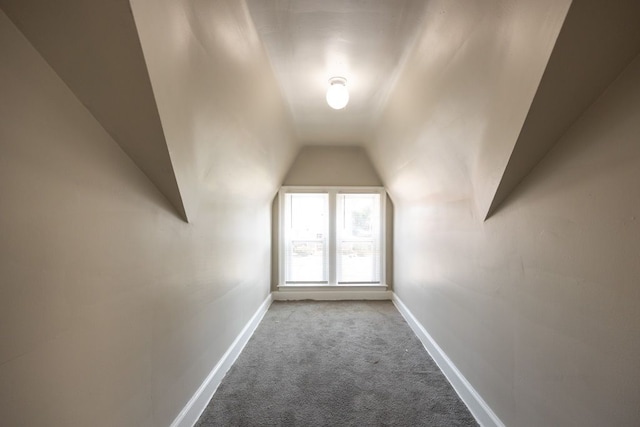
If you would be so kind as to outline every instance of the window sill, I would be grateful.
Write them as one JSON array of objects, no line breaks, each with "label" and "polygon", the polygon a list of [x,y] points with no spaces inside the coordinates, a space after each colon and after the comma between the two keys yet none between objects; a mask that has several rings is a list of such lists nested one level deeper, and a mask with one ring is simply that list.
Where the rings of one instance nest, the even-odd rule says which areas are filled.
[{"label": "window sill", "polygon": [[301,284],[287,284],[277,286],[277,291],[273,292],[273,296],[275,300],[316,300],[320,301],[337,300],[388,300],[392,299],[392,293],[385,284],[349,284],[333,285]]},{"label": "window sill", "polygon": [[295,283],[291,284],[277,285],[278,290],[285,291],[291,291],[302,290],[306,291],[310,290],[317,291],[345,291],[356,290],[361,291],[365,290],[382,291],[388,290],[388,286],[385,284],[365,284],[367,283],[359,284],[326,284],[322,285],[314,284],[298,284]]}]

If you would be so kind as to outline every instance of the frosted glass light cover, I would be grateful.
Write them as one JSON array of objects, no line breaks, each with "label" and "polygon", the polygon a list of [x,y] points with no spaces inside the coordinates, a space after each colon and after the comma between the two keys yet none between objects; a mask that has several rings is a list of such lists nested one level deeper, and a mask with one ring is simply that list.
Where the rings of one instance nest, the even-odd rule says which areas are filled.
[{"label": "frosted glass light cover", "polygon": [[345,107],[348,103],[349,99],[349,95],[348,91],[346,87],[346,80],[339,78],[334,78],[330,80],[330,86],[328,90],[327,89],[326,99],[329,106],[334,109],[341,109]]}]

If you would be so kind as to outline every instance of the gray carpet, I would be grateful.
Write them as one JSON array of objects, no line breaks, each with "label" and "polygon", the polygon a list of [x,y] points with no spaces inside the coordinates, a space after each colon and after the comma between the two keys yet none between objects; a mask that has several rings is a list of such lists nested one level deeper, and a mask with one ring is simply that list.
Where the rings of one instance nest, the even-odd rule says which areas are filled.
[{"label": "gray carpet", "polygon": [[477,426],[474,419],[391,302],[306,302],[274,302],[248,344],[224,379],[196,425],[200,427],[209,426]]}]

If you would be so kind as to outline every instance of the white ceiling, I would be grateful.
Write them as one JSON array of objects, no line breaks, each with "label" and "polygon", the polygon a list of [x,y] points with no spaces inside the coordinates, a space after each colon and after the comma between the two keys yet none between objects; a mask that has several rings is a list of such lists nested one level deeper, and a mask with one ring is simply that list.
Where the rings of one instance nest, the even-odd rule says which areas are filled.
[{"label": "white ceiling", "polygon": [[[289,105],[299,140],[305,144],[363,144],[367,142],[372,131],[372,124],[379,113],[409,51],[420,32],[426,1],[422,0],[247,0],[248,7],[258,33],[264,44],[283,94]],[[342,76],[348,80],[350,102],[344,110],[332,110],[325,101],[328,79],[333,76]]]},{"label": "white ceiling", "polygon": [[[640,51],[639,0],[572,2],[568,0],[497,0],[489,2],[466,2],[446,0],[167,0],[167,16],[158,18],[155,7],[139,13],[135,20],[163,29],[143,43],[132,15],[131,4],[154,2],[146,0],[88,3],[84,0],[66,0],[54,7],[44,0],[0,0],[0,6],[91,112],[171,202],[182,217],[187,217],[184,198],[188,191],[179,188],[176,176],[177,153],[190,143],[213,148],[230,147],[228,129],[240,134],[259,121],[254,156],[261,157],[260,143],[268,144],[267,134],[293,136],[289,120],[273,120],[273,116],[287,116],[276,88],[278,84],[288,104],[297,140],[302,144],[365,145],[382,179],[395,195],[428,193],[450,201],[474,194],[480,218],[496,208],[573,122]],[[191,94],[184,107],[162,123],[158,114],[158,90],[153,90],[148,73],[172,76],[172,85],[156,85],[164,90],[188,87]],[[324,100],[329,78],[336,75],[347,77],[352,98],[345,110],[332,110]],[[142,54],[159,43],[165,43],[162,59],[177,48],[177,60],[158,67]],[[220,172],[229,169],[225,155],[197,156],[203,170]],[[174,119],[193,117],[185,134],[171,139],[180,149],[170,150],[168,138]],[[193,175],[200,169],[181,166]],[[262,114],[266,104],[271,114]]]}]

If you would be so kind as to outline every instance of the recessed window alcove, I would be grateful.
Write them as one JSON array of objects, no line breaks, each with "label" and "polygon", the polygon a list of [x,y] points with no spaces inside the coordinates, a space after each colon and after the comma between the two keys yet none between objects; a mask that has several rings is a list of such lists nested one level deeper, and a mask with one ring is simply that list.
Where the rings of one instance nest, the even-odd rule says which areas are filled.
[{"label": "recessed window alcove", "polygon": [[284,180],[283,185],[273,202],[272,239],[272,291],[300,290],[317,291],[391,290],[392,266],[392,240],[393,206],[379,177],[363,148],[354,146],[305,146],[301,150]]}]

